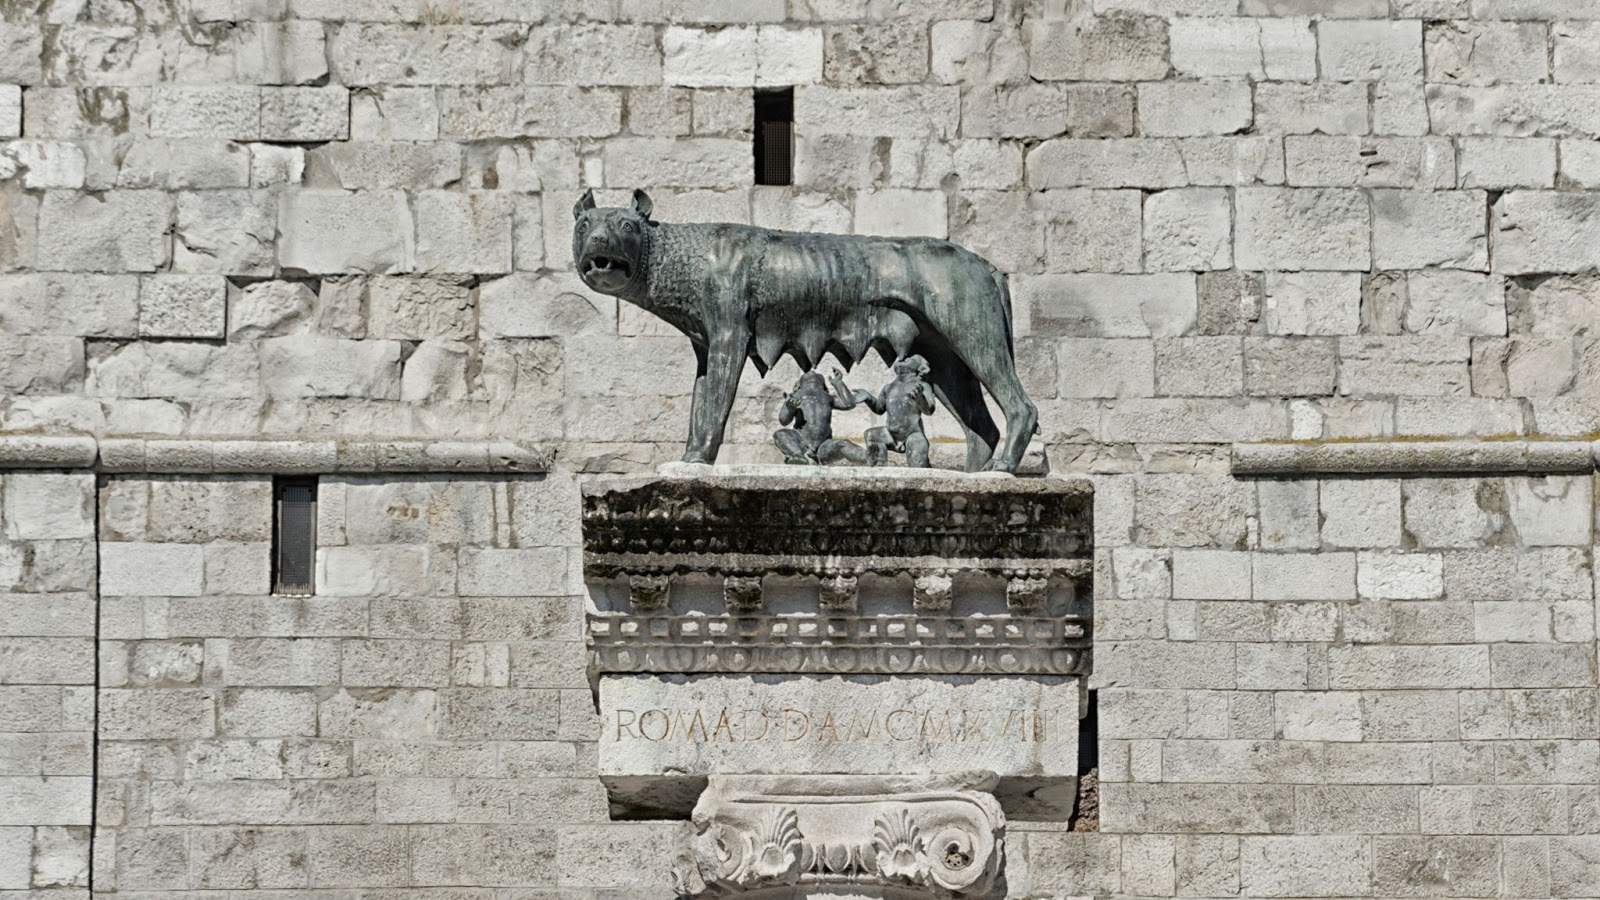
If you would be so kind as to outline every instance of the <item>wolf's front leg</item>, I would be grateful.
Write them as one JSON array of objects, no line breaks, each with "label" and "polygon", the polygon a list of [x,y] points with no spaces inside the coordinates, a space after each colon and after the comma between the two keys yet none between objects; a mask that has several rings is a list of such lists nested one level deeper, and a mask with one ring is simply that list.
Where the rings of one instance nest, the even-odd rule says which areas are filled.
[{"label": "wolf's front leg", "polygon": [[690,431],[683,461],[691,463],[715,463],[734,400],[748,346],[748,336],[742,328],[736,332],[716,335],[703,357],[702,373],[697,377],[692,401]]}]

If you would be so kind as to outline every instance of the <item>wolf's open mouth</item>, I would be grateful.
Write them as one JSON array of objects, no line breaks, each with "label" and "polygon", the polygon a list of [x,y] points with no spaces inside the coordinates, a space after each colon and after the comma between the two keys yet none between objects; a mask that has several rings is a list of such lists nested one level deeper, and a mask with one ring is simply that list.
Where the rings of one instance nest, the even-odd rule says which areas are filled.
[{"label": "wolf's open mouth", "polygon": [[626,260],[602,255],[591,256],[586,262],[584,273],[590,276],[609,274],[618,275],[625,279],[631,275],[631,268]]}]

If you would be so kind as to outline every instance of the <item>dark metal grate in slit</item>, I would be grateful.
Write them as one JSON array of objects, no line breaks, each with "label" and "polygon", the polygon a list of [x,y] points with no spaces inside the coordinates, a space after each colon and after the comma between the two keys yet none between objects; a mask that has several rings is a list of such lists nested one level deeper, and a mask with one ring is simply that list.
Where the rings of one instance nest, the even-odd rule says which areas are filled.
[{"label": "dark metal grate in slit", "polygon": [[314,577],[316,538],[316,509],[317,487],[315,480],[299,479],[283,479],[275,485],[276,505],[274,543],[274,593],[306,596],[314,593]]}]

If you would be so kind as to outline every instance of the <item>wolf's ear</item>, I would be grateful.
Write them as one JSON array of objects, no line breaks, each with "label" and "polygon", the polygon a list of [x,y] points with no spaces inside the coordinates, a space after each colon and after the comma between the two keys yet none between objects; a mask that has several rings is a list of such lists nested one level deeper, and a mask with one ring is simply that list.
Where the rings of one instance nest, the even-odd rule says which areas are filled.
[{"label": "wolf's ear", "polygon": [[575,219],[580,217],[586,211],[596,208],[596,204],[593,190],[589,188],[575,205],[573,211]]},{"label": "wolf's ear", "polygon": [[653,202],[646,192],[641,189],[636,189],[633,194],[633,207],[636,212],[647,220],[649,219],[653,208]]}]

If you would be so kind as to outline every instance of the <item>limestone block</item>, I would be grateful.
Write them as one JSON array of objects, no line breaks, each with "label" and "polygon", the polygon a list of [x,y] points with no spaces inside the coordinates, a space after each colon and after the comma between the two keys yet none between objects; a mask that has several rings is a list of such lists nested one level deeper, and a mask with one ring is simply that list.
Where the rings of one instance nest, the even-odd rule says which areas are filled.
[{"label": "limestone block", "polygon": [[1562,83],[1589,83],[1600,82],[1600,29],[1594,21],[1556,22],[1551,27],[1555,81]]},{"label": "limestone block", "polygon": [[617,301],[613,298],[599,296],[590,291],[573,275],[536,275],[520,273],[485,283],[478,291],[481,333],[486,337],[552,337],[611,331],[615,329]]},{"label": "limestone block", "polygon": [[1317,691],[1313,692],[1280,692],[1273,695],[1279,732],[1284,740],[1323,741],[1349,742],[1362,740],[1361,718],[1359,705],[1360,695],[1352,692]]},{"label": "limestone block", "polygon": [[394,399],[398,398],[401,348],[397,341],[350,341],[306,335],[261,340],[262,388],[267,396],[283,398],[326,397],[368,397],[376,399]]},{"label": "limestone block", "polygon": [[247,148],[230,141],[195,139],[138,140],[128,148],[116,172],[116,187],[132,189],[219,189],[248,187],[250,180],[251,154]]},{"label": "limestone block", "polygon": [[1319,545],[1317,535],[1317,486],[1308,480],[1262,482],[1257,489],[1259,509],[1259,545],[1265,549],[1316,549]]},{"label": "limestone block", "polygon": [[1175,550],[1172,556],[1173,597],[1182,600],[1242,600],[1252,597],[1250,554],[1244,552],[1220,550]]},{"label": "limestone block", "polygon": [[[1147,195],[1144,208],[1144,256],[1146,269],[1154,271],[1184,271],[1226,269],[1232,266],[1232,205],[1228,193],[1221,189],[1194,188],[1158,192]],[[1141,104],[1141,115],[1146,107]]]},{"label": "limestone block", "polygon": [[1048,138],[1069,135],[1076,138],[1126,137],[1134,132],[1136,93],[1132,86],[1049,83],[1024,83],[977,90],[967,93],[962,104],[962,132],[968,137],[1027,137]]},{"label": "limestone block", "polygon": [[1047,271],[1088,272],[1138,272],[1141,267],[1140,253],[1142,228],[1141,195],[1136,191],[1055,190],[1045,193],[1040,215],[1044,229]]},{"label": "limestone block", "polygon": [[1397,187],[1426,189],[1448,189],[1456,185],[1456,151],[1449,139],[1433,138],[1406,138],[1291,136],[1286,139],[1287,181],[1293,185],[1332,186]]},{"label": "limestone block", "polygon": [[510,24],[486,26],[439,24],[420,29],[383,24],[353,24],[336,30],[328,53],[338,83],[353,86],[378,85],[492,85],[513,83],[522,66],[524,30]]},{"label": "limestone block", "polygon": [[659,85],[662,80],[662,56],[655,29],[639,25],[613,25],[597,23],[549,24],[534,27],[524,48],[523,79],[531,84],[604,85]]},{"label": "limestone block", "polygon": [[78,391],[84,381],[84,360],[81,341],[61,336],[15,337],[0,334],[0,388],[15,394],[62,394]]},{"label": "limestone block", "polygon": [[1356,598],[1356,557],[1354,553],[1330,552],[1317,554],[1287,554],[1269,553],[1257,554],[1253,561],[1254,598],[1261,600],[1350,600]]},{"label": "limestone block", "polygon": [[1169,69],[1167,58],[1168,42],[1167,23],[1160,18],[1131,16],[1094,17],[1085,23],[1043,19],[1028,21],[1028,42],[1030,49],[1030,75],[1037,80],[1128,81],[1156,81],[1165,77]]},{"label": "limestone block", "polygon": [[1384,80],[1396,81],[1417,80],[1423,76],[1423,44],[1421,22],[1416,20],[1386,21],[1382,20],[1342,21],[1326,20],[1317,25],[1320,67],[1323,78],[1336,81]]},{"label": "limestone block", "polygon": [[1357,584],[1361,597],[1368,599],[1424,600],[1438,598],[1443,592],[1443,562],[1439,554],[1362,552],[1358,556]]},{"label": "limestone block", "polygon": [[203,591],[203,546],[190,544],[108,543],[100,547],[100,591],[107,596],[199,596]]},{"label": "limestone block", "polygon": [[1243,348],[1245,393],[1259,396],[1324,396],[1332,393],[1336,374],[1336,346],[1334,341],[1315,339],[1265,338],[1245,337]]},{"label": "limestone block", "polygon": [[1312,82],[1269,82],[1256,85],[1254,118],[1257,131],[1265,133],[1345,135],[1358,135],[1369,133],[1368,96],[1365,83]]},{"label": "limestone block", "polygon": [[94,529],[90,489],[86,475],[15,472],[6,475],[4,487],[5,536],[12,540],[44,540],[92,538]]},{"label": "limestone block", "polygon": [[325,172],[334,186],[347,189],[382,188],[415,189],[438,188],[459,182],[462,176],[461,149],[455,145],[406,142],[355,141],[329,144],[312,150],[305,160],[316,182]]},{"label": "limestone block", "polygon": [[729,183],[743,183],[749,179],[751,170],[750,147],[746,141],[717,138],[698,138],[673,140],[650,138],[619,138],[607,142],[602,150],[607,184],[613,187],[630,189],[642,184],[682,187],[722,187]]},{"label": "limestone block", "polygon": [[419,271],[489,274],[508,273],[512,266],[512,205],[510,195],[502,192],[473,192],[425,191],[416,195],[414,202],[416,226],[416,263]]},{"label": "limestone block", "polygon": [[324,87],[267,87],[261,89],[260,139],[270,141],[299,142],[347,140],[349,136],[349,91],[342,86]]},{"label": "limestone block", "polygon": [[1023,33],[1015,29],[997,27],[991,22],[947,20],[933,22],[930,39],[932,79],[940,83],[972,85],[1019,82],[1026,76],[1027,57]]},{"label": "limestone block", "polygon": [[248,346],[224,346],[186,342],[139,342],[120,344],[96,344],[89,354],[85,394],[96,397],[236,399],[254,397],[257,391],[258,361],[255,348]]},{"label": "limestone block", "polygon": [[524,825],[423,825],[409,828],[412,883],[436,884],[508,886],[553,885],[556,879],[557,830],[547,828],[537,828]]},{"label": "limestone block", "polygon": [[438,139],[440,116],[436,93],[432,88],[389,87],[380,92],[359,92],[352,95],[350,136],[353,141],[429,141]]},{"label": "limestone block", "polygon": [[401,827],[372,826],[317,829],[310,831],[307,852],[310,863],[310,884],[315,887],[391,887],[409,885],[409,848],[407,830]]},{"label": "limestone block", "polygon": [[928,80],[930,49],[930,32],[925,24],[906,20],[890,21],[870,25],[831,25],[825,31],[824,77],[833,84],[880,84],[919,83]]},{"label": "limestone block", "polygon": [[1194,327],[1196,312],[1195,283],[1193,274],[1121,275],[1067,275],[1019,276],[1011,280],[1015,306],[1028,308],[1031,333],[1036,336],[1163,337],[1184,335]]},{"label": "limestone block", "polygon": [[1397,338],[1389,337],[1348,337],[1340,340],[1339,393],[1349,395],[1466,396],[1470,390],[1468,367],[1470,349],[1466,338],[1439,335]]},{"label": "limestone block", "polygon": [[488,87],[443,88],[439,90],[440,136],[447,139],[480,140],[501,137],[556,137],[567,138],[602,137],[616,134],[621,127],[622,99],[616,91],[577,88],[569,86],[529,86],[518,88]]},{"label": "limestone block", "polygon": [[[1136,536],[1146,546],[1238,548],[1243,546],[1246,517],[1254,513],[1254,492],[1250,487],[1215,476],[1190,476],[1152,475],[1139,478],[1135,499],[1138,515]],[[1204,483],[1204,500],[1192,493],[1196,477]]]},{"label": "limestone block", "polygon": [[1035,190],[1069,187],[1137,187],[1155,189],[1186,186],[1188,182],[1184,160],[1176,142],[1169,140],[1130,139],[1100,140],[1049,139],[1026,153],[1027,186]]},{"label": "limestone block", "polygon": [[1508,273],[1584,271],[1597,264],[1590,237],[1596,226],[1591,225],[1593,204],[1587,194],[1521,191],[1514,191],[1503,196],[1493,209],[1496,229],[1494,268]]},{"label": "limestone block", "polygon": [[383,273],[412,271],[417,263],[412,214],[403,194],[393,191],[336,192],[307,190],[284,193],[280,198],[278,212],[279,262],[282,267],[316,273],[365,272]]},{"label": "limestone block", "polygon": [[572,592],[566,552],[560,549],[540,549],[522,550],[474,548],[460,550],[460,591],[463,596],[525,597],[562,595]]},{"label": "limestone block", "polygon": [[140,279],[140,335],[150,337],[222,338],[225,332],[227,284],[220,276],[194,275],[155,275]]},{"label": "limestone block", "polygon": [[87,163],[83,150],[71,143],[51,141],[19,140],[0,144],[0,175],[17,179],[27,189],[59,189],[76,190],[85,187]]},{"label": "limestone block", "polygon": [[177,223],[173,244],[173,270],[177,272],[234,275],[269,275],[274,273],[274,245],[277,237],[276,200],[269,191],[200,191],[179,193],[177,199]]},{"label": "limestone block", "polygon": [[1249,129],[1253,115],[1251,87],[1248,82],[1237,80],[1212,80],[1193,82],[1146,82],[1139,85],[1138,120],[1141,134],[1150,137],[1174,136],[1178,137],[1237,133]]},{"label": "limestone block", "polygon": [[1158,340],[1156,344],[1156,382],[1159,394],[1183,396],[1236,396],[1243,390],[1241,342],[1235,337],[1190,337]]},{"label": "limestone block", "polygon": [[1285,273],[1269,273],[1265,282],[1265,301],[1262,317],[1267,330],[1275,334],[1338,335],[1357,333],[1360,324],[1361,278],[1355,274],[1315,272],[1289,272]]},{"label": "limestone block", "polygon": [[1600,87],[1592,85],[1501,85],[1486,87],[1464,87],[1437,84],[1428,86],[1426,94],[1427,113],[1434,133],[1450,135],[1495,135],[1505,137],[1547,136],[1552,137],[1576,136],[1590,138],[1600,136],[1600,110],[1594,105],[1600,97]]},{"label": "limestone block", "polygon": [[1401,503],[1400,482],[1391,480],[1326,480],[1321,483],[1321,539],[1324,544],[1341,547],[1398,547],[1401,540]]},{"label": "limestone block", "polygon": [[47,191],[39,207],[39,268],[72,271],[151,272],[165,265],[167,260],[166,235],[171,214],[171,200],[167,195],[152,191],[116,191],[98,195],[59,191]]},{"label": "limestone block", "polygon": [[1538,546],[1583,545],[1590,542],[1591,518],[1590,478],[1581,476],[1551,476],[1543,478],[1514,478],[1506,480],[1506,493],[1510,518],[1523,546]]},{"label": "limestone block", "polygon": [[267,85],[302,85],[315,83],[328,74],[324,27],[315,22],[293,20],[282,22],[242,22],[232,37],[232,54],[235,73],[239,81]]},{"label": "limestone block", "polygon": [[797,133],[803,136],[819,133],[876,137],[948,139],[956,135],[961,115],[960,90],[956,86],[892,87],[874,86],[839,88],[816,85],[800,85],[795,92],[795,121]]},{"label": "limestone block", "polygon": [[1387,269],[1422,268],[1432,266],[1484,270],[1488,267],[1486,224],[1486,195],[1476,191],[1374,191],[1373,196],[1373,240],[1374,266]]},{"label": "limestone block", "polygon": [[262,595],[271,592],[271,547],[268,543],[248,544],[216,542],[206,545],[204,557],[206,594],[223,595]]},{"label": "limestone block", "polygon": [[1075,775],[1078,690],[1075,679],[1056,677],[1028,680],[993,678],[961,683],[929,677],[905,685],[877,676],[836,676],[800,681],[767,675],[709,675],[705,676],[608,676],[601,680],[599,764],[602,775],[645,776],[717,773],[830,774],[846,770],[860,774],[900,774],[985,769],[1003,776],[1068,777]]},{"label": "limestone block", "polygon": [[[1428,81],[1470,85],[1487,85],[1503,83],[1535,83],[1549,80],[1549,60],[1546,48],[1546,26],[1537,23],[1463,22],[1429,22],[1424,38]],[[1558,37],[1556,55],[1559,60],[1561,44]]]},{"label": "limestone block", "polygon": [[1044,270],[1045,230],[1039,226],[1036,205],[1026,191],[963,191],[950,206],[951,240],[970,249],[1006,272],[1038,272]]},{"label": "limestone block", "polygon": [[22,104],[22,90],[19,85],[0,85],[0,138],[11,138],[20,136],[22,132],[23,109]]},{"label": "limestone block", "polygon": [[947,237],[948,221],[945,196],[942,192],[888,189],[861,193],[856,196],[855,233],[873,235]]},{"label": "limestone block", "polygon": [[150,109],[150,133],[152,137],[177,138],[217,138],[235,140],[257,140],[261,138],[261,92],[259,88],[240,86],[178,86],[153,88]]},{"label": "limestone block", "polygon": [[1356,191],[1332,189],[1288,189],[1253,187],[1236,191],[1236,265],[1248,269],[1289,270],[1316,269],[1365,271],[1370,265],[1370,228],[1366,196]]},{"label": "limestone block", "polygon": [[311,317],[317,303],[317,294],[305,282],[265,281],[244,285],[228,305],[228,338],[233,341],[250,341],[304,332],[312,326]]},{"label": "limestone block", "polygon": [[698,87],[717,86],[739,87],[814,83],[821,80],[824,56],[823,32],[815,29],[789,30],[772,26],[726,28],[714,31],[670,26],[662,37],[663,75],[667,84]]},{"label": "limestone block", "polygon": [[214,672],[224,684],[251,687],[323,686],[338,683],[340,670],[339,642],[331,640],[307,639],[235,639],[208,642],[208,672]]},{"label": "limestone block", "polygon": [[12,335],[80,335],[94,337],[133,337],[137,332],[138,279],[132,276],[60,274],[0,276],[0,330]]}]

